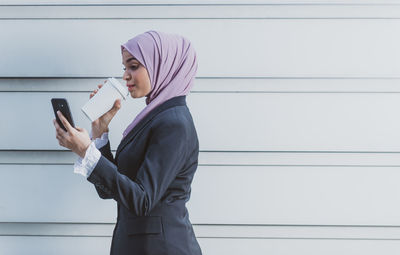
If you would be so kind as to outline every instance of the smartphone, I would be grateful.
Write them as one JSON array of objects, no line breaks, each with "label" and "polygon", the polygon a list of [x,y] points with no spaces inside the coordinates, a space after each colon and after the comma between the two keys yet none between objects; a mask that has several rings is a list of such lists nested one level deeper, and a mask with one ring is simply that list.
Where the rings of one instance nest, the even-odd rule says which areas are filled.
[{"label": "smartphone", "polygon": [[64,98],[52,98],[51,101],[53,107],[54,113],[56,117],[56,120],[58,124],[63,130],[67,131],[66,129],[59,118],[57,114],[57,111],[60,111],[63,115],[68,121],[72,127],[75,127],[72,117],[71,113],[67,100]]}]

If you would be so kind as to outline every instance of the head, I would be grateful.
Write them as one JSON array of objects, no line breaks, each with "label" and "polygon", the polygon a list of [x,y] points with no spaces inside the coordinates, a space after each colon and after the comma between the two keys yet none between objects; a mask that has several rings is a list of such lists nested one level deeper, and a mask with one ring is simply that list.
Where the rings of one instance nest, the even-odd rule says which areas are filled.
[{"label": "head", "polygon": [[154,31],[149,31],[134,37],[121,46],[122,58],[126,69],[123,78],[127,81],[127,86],[134,85],[130,88],[131,96],[135,98],[146,96],[146,107],[137,115],[133,121],[126,129],[123,134],[123,138],[150,112],[158,106],[170,99],[180,96],[185,96],[189,93],[194,81],[197,70],[197,64],[196,53],[190,41],[181,36]]},{"label": "head", "polygon": [[124,71],[123,78],[126,82],[126,86],[127,86],[132,98],[140,98],[146,96],[150,93],[151,89],[151,84],[148,72],[146,68],[130,53],[124,48],[122,50],[122,63],[124,66]]}]

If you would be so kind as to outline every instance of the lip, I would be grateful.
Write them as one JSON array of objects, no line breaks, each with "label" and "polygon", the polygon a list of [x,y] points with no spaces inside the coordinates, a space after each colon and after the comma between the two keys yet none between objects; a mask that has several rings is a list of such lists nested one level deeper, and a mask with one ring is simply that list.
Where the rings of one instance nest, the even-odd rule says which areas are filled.
[{"label": "lip", "polygon": [[134,85],[129,85],[127,84],[128,89],[131,93],[132,92],[134,87],[136,86]]}]

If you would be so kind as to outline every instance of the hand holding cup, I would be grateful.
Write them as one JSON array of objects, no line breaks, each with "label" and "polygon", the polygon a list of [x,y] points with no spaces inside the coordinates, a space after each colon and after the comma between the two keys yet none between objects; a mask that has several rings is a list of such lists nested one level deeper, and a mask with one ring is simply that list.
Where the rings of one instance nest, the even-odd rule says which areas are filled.
[{"label": "hand holding cup", "polygon": [[[109,127],[108,129],[109,124],[115,115],[121,107],[121,99],[116,99],[113,106],[110,110],[94,121],[92,123],[92,139],[100,138],[102,134],[109,131]],[[98,93],[99,89],[101,89],[102,88],[104,84],[99,84],[97,89],[94,90],[90,95],[90,99],[95,95]],[[104,83],[108,82],[106,80]]]}]

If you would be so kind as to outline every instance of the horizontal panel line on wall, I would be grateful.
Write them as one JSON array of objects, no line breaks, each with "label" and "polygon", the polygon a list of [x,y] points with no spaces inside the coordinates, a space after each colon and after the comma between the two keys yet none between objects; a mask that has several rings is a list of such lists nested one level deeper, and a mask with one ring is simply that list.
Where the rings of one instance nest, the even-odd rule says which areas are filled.
[{"label": "horizontal panel line on wall", "polygon": [[[193,224],[197,238],[245,238],[276,239],[335,239],[378,240],[400,240],[400,227],[382,227],[378,226],[372,227],[360,227],[354,226],[350,227],[320,226],[266,226],[216,225],[209,225]],[[55,237],[60,236],[68,236],[81,237],[85,236],[98,237],[105,237],[111,236],[115,224],[93,224],[75,223],[71,224],[27,223],[0,223],[0,236],[51,236]]]},{"label": "horizontal panel line on wall", "polygon": [[[227,228],[231,227],[238,228],[266,228],[264,227],[273,228],[326,228],[324,229],[333,228],[369,228],[380,229],[395,228],[399,228],[400,232],[400,225],[380,225],[366,224],[362,225],[352,224],[291,224],[277,223],[273,224],[241,223],[192,223],[192,225],[197,227],[212,228]],[[104,222],[91,222],[79,221],[73,222],[53,221],[37,221],[33,222],[29,221],[0,221],[0,225],[14,225],[19,227],[26,225],[44,225],[48,226],[55,225],[74,225],[78,226],[81,225],[90,226],[98,228],[106,228],[110,226],[114,226],[116,223]]]},{"label": "horizontal panel line on wall", "polygon": [[[225,94],[230,93],[253,94],[396,94],[400,93],[400,91],[323,91],[325,92],[317,91],[191,91],[191,93],[198,94],[204,93],[205,94],[213,93],[216,94],[221,93]],[[25,92],[34,93],[50,93],[57,92],[61,93],[78,92],[85,92],[89,93],[93,91],[70,91],[72,90],[66,91],[59,90],[57,91],[25,91],[17,90],[15,91],[8,91],[6,92],[15,93]]]},{"label": "horizontal panel line on wall", "polygon": [[265,240],[349,240],[378,241],[399,241],[400,239],[398,238],[392,238],[394,239],[388,238],[328,238],[330,237],[326,238],[313,237],[309,238],[304,237],[231,237],[223,236],[219,237],[205,236],[199,236],[201,237],[196,237],[201,239],[203,238],[224,239],[244,239]]},{"label": "horizontal panel line on wall", "polygon": [[[375,153],[382,154],[391,153],[389,154],[396,153],[400,153],[400,151],[333,151],[313,150],[315,151],[307,150],[200,150],[200,152],[219,153],[307,153],[329,153],[327,154],[332,153],[344,154],[351,153]],[[69,152],[72,150],[59,149],[61,150],[55,149],[20,149],[0,149],[0,152],[8,152],[6,151],[15,152],[32,152],[30,151],[39,152],[50,152],[54,151],[59,152],[59,151],[64,152]],[[117,150],[113,149],[110,151],[114,152]]]},{"label": "horizontal panel line on wall", "polygon": [[[275,94],[273,93],[280,94],[290,93],[299,94],[303,93],[310,94],[339,94],[343,93],[348,94],[365,94],[363,93],[370,94],[391,94],[400,93],[400,91],[322,91],[324,92],[318,91],[192,91],[192,93],[240,93],[247,94],[252,93],[256,93]],[[20,92],[18,91],[9,91],[12,92]]]},{"label": "horizontal panel line on wall", "polygon": [[[299,152],[215,152],[201,151],[199,155],[199,165],[204,166],[312,166],[357,167],[400,167],[400,152],[394,153],[329,153],[313,152],[309,153]],[[0,164],[5,165],[72,165],[79,156],[69,151],[0,151]]]},{"label": "horizontal panel line on wall", "polygon": [[306,5],[298,4],[161,4],[157,5],[147,4],[114,4],[90,5],[0,5],[0,19],[5,20],[13,19],[17,20],[32,19],[52,19],[56,20],[63,19],[67,20],[70,19],[141,19],[396,19],[400,18],[400,4],[392,4],[388,5],[382,4],[369,5],[359,4],[349,4],[341,5],[329,4],[310,4]]},{"label": "horizontal panel line on wall", "polygon": [[0,236],[21,237],[110,237],[113,236],[109,234],[107,235],[55,235],[37,234],[0,234]]},{"label": "horizontal panel line on wall", "polygon": [[399,17],[356,17],[358,18],[350,17],[318,17],[312,18],[308,17],[304,17],[288,18],[290,17],[283,18],[279,18],[253,17],[231,18],[225,17],[227,18],[221,17],[209,18],[205,17],[201,18],[202,17],[196,18],[181,18],[177,17],[165,18],[0,18],[0,21],[5,20],[28,20],[26,21],[33,20],[67,20],[65,21],[72,20],[396,20],[400,19],[400,14]]},{"label": "horizontal panel line on wall", "polygon": [[303,165],[283,164],[199,164],[199,166],[247,166],[262,167],[266,166],[273,167],[273,166],[280,167],[288,167],[286,166],[295,167],[396,167],[394,168],[400,167],[400,165],[343,165],[339,164],[327,165]]},{"label": "horizontal panel line on wall", "polygon": [[293,0],[282,0],[268,1],[262,0],[250,1],[236,0],[224,1],[190,1],[186,0],[176,1],[132,1],[128,0],[124,1],[94,1],[90,0],[80,1],[42,1],[20,0],[9,1],[3,0],[0,2],[0,6],[202,6],[206,5],[217,6],[267,6],[269,5],[274,6],[306,6],[310,5],[327,6],[333,5],[346,6],[377,6],[388,5],[395,6],[400,4],[395,0],[384,0],[380,1],[372,0],[350,0],[346,1],[340,0],[330,0],[329,2],[322,0],[299,1]]},{"label": "horizontal panel line on wall", "polygon": [[[391,80],[395,79],[400,80],[400,76],[397,77],[393,76],[386,76],[388,77],[382,76],[381,77],[375,76],[347,76],[349,77],[341,76],[309,76],[198,76],[194,79],[319,79],[323,80],[330,79],[336,79],[340,80],[347,79],[351,80],[356,79],[387,79]],[[33,79],[107,79],[107,76],[87,76],[81,75],[83,76],[59,76],[55,77],[41,76],[26,76],[22,77],[16,76],[4,76],[0,77],[0,81],[7,79],[7,80],[14,79],[24,80]],[[114,76],[114,78],[121,79],[121,76]]]},{"label": "horizontal panel line on wall", "polygon": [[[292,93],[400,93],[400,78],[304,78],[294,77],[290,78],[274,77],[266,77],[262,78],[250,77],[196,77],[192,91],[194,93]],[[64,77],[54,78],[42,78],[0,78],[0,92],[46,92],[50,93],[55,92],[84,92],[88,93],[97,88],[97,84],[102,84],[107,77],[83,78],[68,78]],[[125,83],[119,76],[120,83]]]},{"label": "horizontal panel line on wall", "polygon": [[[400,80],[400,76],[336,76],[338,77],[332,76],[196,76],[195,78],[196,80],[205,79],[211,79],[215,80],[224,79],[236,80],[240,79],[259,80],[321,80]],[[33,80],[44,79],[48,80],[71,79],[106,79],[110,77],[104,76],[87,76],[83,75],[71,76],[65,76],[59,75],[61,76],[20,76],[1,76],[0,80]],[[113,77],[122,81],[122,77],[118,76]]]},{"label": "horizontal panel line on wall", "polygon": [[[285,150],[274,151],[266,150],[200,150],[200,152],[215,153],[290,153],[311,154],[315,153],[328,154],[400,154],[400,151],[333,151],[335,150],[330,151],[314,150],[306,151],[308,150],[295,150],[297,151]],[[56,152],[70,152],[70,150],[58,149],[51,150],[33,149],[0,149],[0,152]],[[114,149],[110,150],[114,153],[117,151]]]},{"label": "horizontal panel line on wall", "polygon": [[[323,165],[304,165],[282,164],[198,164],[198,166],[231,166],[233,167],[238,166],[242,166],[244,167],[248,166],[255,167],[372,167],[399,168],[400,168],[400,165],[345,165],[341,164]],[[32,165],[30,166],[39,165],[55,165],[53,166],[62,165],[69,165],[73,166],[73,163],[1,163],[0,161],[0,165]]]},{"label": "horizontal panel line on wall", "polygon": [[[233,237],[223,236],[219,237],[209,236],[196,236],[196,238],[201,239],[235,239],[242,240],[246,239],[255,240],[351,240],[374,241],[399,241],[400,239],[400,238],[322,238],[314,237],[310,238],[296,237]],[[0,237],[76,237],[112,237],[112,235],[39,235],[33,234],[31,235],[0,235]]]}]

